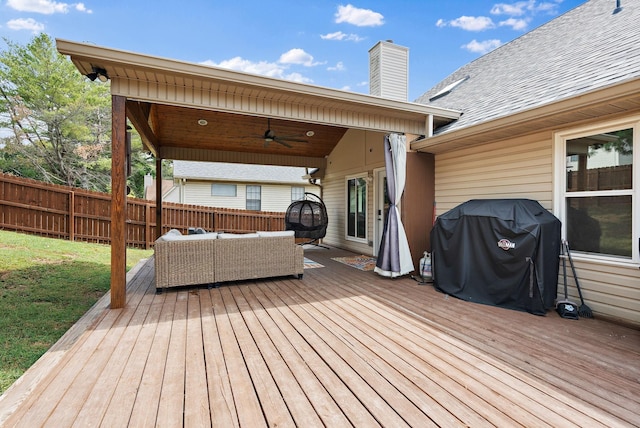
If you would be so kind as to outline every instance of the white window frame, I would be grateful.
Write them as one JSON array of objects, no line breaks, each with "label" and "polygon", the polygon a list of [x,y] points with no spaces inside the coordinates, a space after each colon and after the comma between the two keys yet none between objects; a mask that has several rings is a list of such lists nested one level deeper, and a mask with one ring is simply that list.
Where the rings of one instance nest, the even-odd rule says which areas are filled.
[{"label": "white window frame", "polygon": [[[300,200],[304,200],[305,196],[306,189],[305,186],[291,186],[291,202],[299,201]],[[302,193],[299,198],[295,199],[294,198],[294,189],[301,189],[302,191]]]},{"label": "white window frame", "polygon": [[[212,183],[211,188],[211,196],[218,197],[230,197],[234,198],[237,197],[237,185],[233,184],[225,183]],[[216,192],[215,188],[219,190],[224,189],[233,189],[233,194],[223,194],[226,192]]]},{"label": "white window frame", "polygon": [[[245,209],[247,210],[258,211],[262,211],[262,186],[260,185],[246,185],[245,190]],[[254,198],[249,199],[249,189],[251,188],[256,188],[259,190],[258,199],[254,199]],[[256,210],[255,209],[251,209],[248,207],[249,201],[259,201],[260,205],[260,208]]]},{"label": "white window frame", "polygon": [[604,191],[598,191],[570,192],[575,196],[615,196],[630,195],[632,199],[632,258],[611,255],[575,252],[575,258],[618,265],[638,267],[640,260],[640,204],[640,115],[633,116],[591,125],[586,125],[554,133],[554,212],[563,224],[562,233],[562,238],[566,240],[566,199],[567,195],[566,188],[566,141],[581,137],[633,128],[633,166],[632,189]]},{"label": "white window frame", "polygon": [[[365,171],[365,173],[345,177],[345,212],[344,235],[346,240],[365,244],[368,243],[369,203],[369,184],[368,175]],[[365,182],[365,193],[367,200],[365,204],[365,237],[361,238],[348,235],[349,207],[349,201],[348,197],[349,191],[349,181],[353,179],[363,179]],[[357,231],[357,224],[356,229]]]}]

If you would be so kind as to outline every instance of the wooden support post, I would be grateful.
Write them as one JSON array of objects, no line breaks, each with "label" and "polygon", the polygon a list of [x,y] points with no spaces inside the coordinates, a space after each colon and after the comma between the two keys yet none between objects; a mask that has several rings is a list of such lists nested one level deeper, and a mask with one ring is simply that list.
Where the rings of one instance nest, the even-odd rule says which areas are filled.
[{"label": "wooden support post", "polygon": [[111,309],[122,308],[126,305],[126,189],[126,97],[113,95],[112,100],[112,191],[111,216]]},{"label": "wooden support post", "polygon": [[162,208],[162,198],[163,194],[162,189],[162,159],[158,156],[156,159],[156,235],[156,239],[162,236],[162,227],[163,223]]}]

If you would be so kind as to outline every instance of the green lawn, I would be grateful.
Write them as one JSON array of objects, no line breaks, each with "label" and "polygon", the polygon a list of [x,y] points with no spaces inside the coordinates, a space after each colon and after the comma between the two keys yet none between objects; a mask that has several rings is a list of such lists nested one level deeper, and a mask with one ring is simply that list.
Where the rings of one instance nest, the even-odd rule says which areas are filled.
[{"label": "green lawn", "polygon": [[[75,242],[34,236],[0,230],[0,395],[50,347],[109,289],[110,277],[110,247],[106,245]],[[127,253],[127,271],[136,265],[141,259],[150,257],[153,251],[129,249]]]}]

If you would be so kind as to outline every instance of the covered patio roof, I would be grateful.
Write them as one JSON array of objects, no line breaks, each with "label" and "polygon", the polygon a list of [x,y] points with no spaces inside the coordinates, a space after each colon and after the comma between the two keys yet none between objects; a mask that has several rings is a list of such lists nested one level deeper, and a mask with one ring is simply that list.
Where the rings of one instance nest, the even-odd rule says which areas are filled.
[{"label": "covered patio roof", "polygon": [[[202,65],[172,60],[63,40],[56,40],[59,52],[68,55],[81,73],[87,75],[97,70],[104,70],[110,79],[112,95],[126,97],[127,117],[142,137],[146,146],[156,157],[167,159],[251,163],[298,166],[323,168],[326,158],[348,129],[356,129],[424,135],[431,135],[433,129],[444,125],[461,116],[457,111],[304,84]],[[291,147],[272,143],[265,146],[263,136],[269,125],[276,135],[293,136],[306,142],[291,141]]]},{"label": "covered patio roof", "polygon": [[[127,127],[129,121],[141,136],[146,147],[156,158],[157,176],[161,176],[161,159],[209,161],[294,166],[317,168],[319,177],[323,175],[327,157],[349,129],[431,136],[434,129],[460,117],[460,112],[315,86],[113,49],[58,39],[57,48],[61,54],[69,56],[81,74],[111,80],[112,106],[111,308],[123,308],[126,302],[126,203]],[[286,145],[264,140],[269,130],[277,136],[291,136]],[[162,200],[157,198],[156,215],[158,224],[162,225]],[[159,183],[155,193],[161,194]]]}]

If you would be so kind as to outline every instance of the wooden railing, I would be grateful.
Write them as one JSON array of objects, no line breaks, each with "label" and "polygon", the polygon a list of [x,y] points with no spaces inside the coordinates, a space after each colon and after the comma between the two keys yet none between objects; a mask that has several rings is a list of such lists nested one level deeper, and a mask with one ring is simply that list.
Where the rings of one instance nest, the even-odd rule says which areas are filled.
[{"label": "wooden railing", "polygon": [[[111,208],[111,195],[63,186],[43,183],[33,180],[15,177],[0,173],[0,229],[14,230],[32,234],[71,240],[110,244]],[[201,227],[207,230],[245,233],[260,230],[284,230],[284,212],[262,212],[170,203],[162,203],[163,215],[162,233],[174,228],[186,234],[190,227]],[[136,198],[127,198],[127,246],[150,249],[156,237],[156,213],[155,202]]]}]

